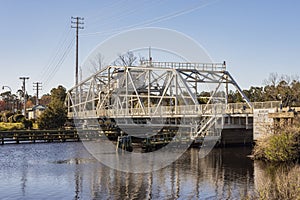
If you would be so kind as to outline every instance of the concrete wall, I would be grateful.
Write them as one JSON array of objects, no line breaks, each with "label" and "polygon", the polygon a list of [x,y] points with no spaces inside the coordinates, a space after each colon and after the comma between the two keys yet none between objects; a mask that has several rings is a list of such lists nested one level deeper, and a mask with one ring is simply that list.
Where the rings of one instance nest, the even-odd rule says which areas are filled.
[{"label": "concrete wall", "polygon": [[233,128],[235,129],[224,129],[222,130],[221,141],[220,145],[223,146],[237,146],[252,145],[253,143],[253,129],[245,129],[241,128],[239,129]]}]

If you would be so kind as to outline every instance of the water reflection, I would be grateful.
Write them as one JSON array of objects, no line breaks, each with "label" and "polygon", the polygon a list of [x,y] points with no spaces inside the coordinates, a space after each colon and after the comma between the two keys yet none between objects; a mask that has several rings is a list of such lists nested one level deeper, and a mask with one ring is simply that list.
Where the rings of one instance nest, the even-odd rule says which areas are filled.
[{"label": "water reflection", "polygon": [[[272,199],[299,199],[300,191],[300,176],[299,178],[300,167],[299,163],[268,163],[260,161],[255,161],[254,166],[255,187],[260,194],[262,198],[267,199],[265,198]],[[270,190],[271,187],[274,190]]]},{"label": "water reflection", "polygon": [[0,176],[1,180],[6,180],[0,182],[0,199],[14,199],[18,198],[29,199],[132,199],[238,199],[247,194],[252,194],[254,190],[254,165],[252,160],[246,157],[252,150],[248,148],[237,148],[215,149],[206,157],[199,159],[199,149],[190,149],[180,157],[181,158],[169,166],[155,172],[136,174],[117,171],[105,166],[98,162],[86,151],[81,143],[52,143],[50,144],[32,144],[6,145],[0,146]]},{"label": "water reflection", "polygon": [[171,165],[163,169],[151,173],[137,174],[121,172],[102,166],[94,169],[93,176],[90,183],[92,188],[91,195],[92,199],[106,199],[110,198],[117,199],[195,199],[207,198],[228,199],[234,199],[242,197],[252,193],[254,189],[253,170],[253,161],[246,157],[250,152],[250,149],[244,148],[234,148],[232,149],[215,149],[206,158],[199,159],[197,149],[191,149],[178,160]]}]

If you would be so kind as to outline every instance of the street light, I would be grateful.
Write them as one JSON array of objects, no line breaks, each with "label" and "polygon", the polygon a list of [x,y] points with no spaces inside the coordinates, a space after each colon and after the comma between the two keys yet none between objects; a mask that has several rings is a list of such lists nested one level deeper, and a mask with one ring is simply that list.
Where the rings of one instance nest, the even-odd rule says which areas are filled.
[{"label": "street light", "polygon": [[[12,93],[12,89],[8,86],[2,86],[2,90],[5,90],[3,89],[8,88],[10,91],[10,96]],[[11,97],[8,96],[8,107],[11,107],[9,106],[11,98]],[[11,104],[12,113],[14,110],[13,106],[15,106]],[[2,94],[4,94],[3,92]]]},{"label": "street light", "polygon": [[5,88],[5,87],[9,89],[12,94],[12,89],[8,86],[2,86],[2,90],[6,89]]}]

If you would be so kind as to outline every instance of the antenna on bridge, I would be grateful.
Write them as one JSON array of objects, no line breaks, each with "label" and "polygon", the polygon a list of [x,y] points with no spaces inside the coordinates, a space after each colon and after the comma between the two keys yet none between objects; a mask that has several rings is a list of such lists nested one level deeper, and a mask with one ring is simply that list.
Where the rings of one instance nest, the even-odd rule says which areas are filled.
[{"label": "antenna on bridge", "polygon": [[149,48],[149,62],[151,66],[152,63],[151,50],[151,45]]}]

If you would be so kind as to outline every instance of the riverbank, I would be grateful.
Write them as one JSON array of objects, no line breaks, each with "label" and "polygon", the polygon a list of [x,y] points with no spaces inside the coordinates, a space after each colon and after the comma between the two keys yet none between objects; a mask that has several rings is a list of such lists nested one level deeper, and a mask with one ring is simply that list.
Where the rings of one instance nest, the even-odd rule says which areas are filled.
[{"label": "riverbank", "polygon": [[272,128],[269,128],[267,136],[258,140],[254,147],[252,155],[254,160],[261,160],[267,173],[261,176],[266,178],[257,185],[257,192],[256,196],[247,196],[247,199],[268,199],[272,200],[279,199],[300,200],[300,167],[299,163],[300,159],[300,122],[299,117],[294,119],[292,124],[286,124]]},{"label": "riverbank", "polygon": [[300,119],[295,117],[294,123],[290,125],[279,126],[269,129],[270,134],[268,134],[263,138],[259,139],[254,147],[253,153],[254,159],[262,160],[270,162],[292,162],[299,161],[300,157]]},{"label": "riverbank", "polygon": [[266,200],[264,199],[272,200],[284,199],[293,200],[299,200],[300,194],[300,165],[293,163],[269,163],[261,161],[256,160],[254,163],[254,167],[256,170],[254,171],[255,181],[255,190],[251,195],[250,193],[241,198],[247,200],[254,200]]}]

